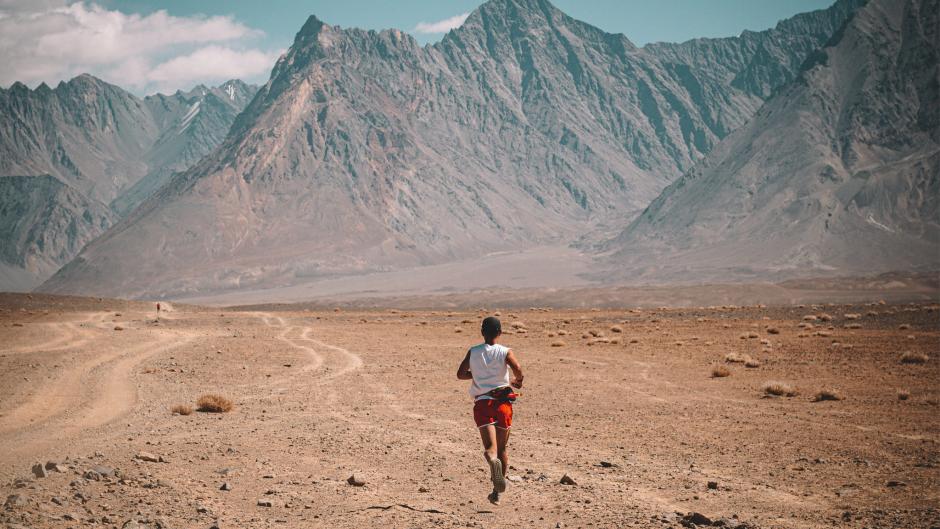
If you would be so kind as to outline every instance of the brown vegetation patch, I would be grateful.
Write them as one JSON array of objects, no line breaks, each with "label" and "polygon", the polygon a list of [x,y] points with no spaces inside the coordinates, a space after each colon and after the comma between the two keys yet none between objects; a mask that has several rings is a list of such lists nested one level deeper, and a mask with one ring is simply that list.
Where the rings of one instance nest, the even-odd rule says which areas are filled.
[{"label": "brown vegetation patch", "polygon": [[840,393],[835,390],[831,389],[826,389],[820,391],[816,393],[812,399],[813,402],[830,401],[840,401],[844,399],[844,398]]},{"label": "brown vegetation patch", "polygon": [[925,364],[929,359],[928,355],[924,353],[907,351],[903,353],[899,361],[904,364]]},{"label": "brown vegetation patch", "polygon": [[792,397],[797,395],[796,390],[790,385],[784,382],[770,381],[763,385],[761,389],[765,394],[773,396],[783,396]]},{"label": "brown vegetation patch", "polygon": [[725,366],[717,365],[712,368],[711,373],[712,378],[718,378],[727,377],[731,375],[731,371]]},{"label": "brown vegetation patch", "polygon": [[171,413],[182,415],[190,415],[193,413],[193,409],[190,405],[178,404],[171,407]]},{"label": "brown vegetation patch", "polygon": [[196,402],[198,411],[217,413],[222,413],[230,411],[233,407],[232,401],[225,397],[214,394],[207,394],[200,397]]}]

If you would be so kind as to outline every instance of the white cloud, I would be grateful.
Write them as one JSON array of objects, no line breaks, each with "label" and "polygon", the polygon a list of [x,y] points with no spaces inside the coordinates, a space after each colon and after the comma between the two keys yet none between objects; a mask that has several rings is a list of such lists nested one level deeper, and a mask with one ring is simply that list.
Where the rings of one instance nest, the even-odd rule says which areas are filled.
[{"label": "white cloud", "polygon": [[91,3],[79,2],[66,5],[61,1],[0,0],[0,85],[7,86],[17,80],[33,86],[41,82],[53,84],[86,72],[137,92],[148,93],[156,89],[170,91],[203,82],[223,81],[232,78],[256,78],[270,71],[277,53],[244,46],[264,34],[228,16],[173,16],[162,10],[147,15],[127,14]]},{"label": "white cloud", "polygon": [[463,13],[458,15],[434,22],[419,22],[412,31],[421,34],[434,34],[445,33],[462,25],[469,15],[469,13]]}]

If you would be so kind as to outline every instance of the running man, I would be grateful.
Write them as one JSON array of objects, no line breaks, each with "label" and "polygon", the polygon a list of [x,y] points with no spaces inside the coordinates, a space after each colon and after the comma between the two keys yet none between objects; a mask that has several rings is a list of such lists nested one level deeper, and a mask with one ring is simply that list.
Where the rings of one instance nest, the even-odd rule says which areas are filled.
[{"label": "running man", "polygon": [[[511,387],[522,388],[523,376],[521,367],[511,348],[495,343],[501,334],[501,323],[496,317],[487,317],[482,321],[481,333],[485,342],[470,348],[457,371],[457,378],[461,380],[472,380],[469,392],[475,401],[473,415],[481,436],[484,450],[484,457],[490,468],[493,491],[487,498],[494,504],[499,504],[499,494],[506,490],[505,474],[508,470],[508,443],[513,412],[512,403],[516,396]],[[510,380],[510,369],[514,376]]]}]

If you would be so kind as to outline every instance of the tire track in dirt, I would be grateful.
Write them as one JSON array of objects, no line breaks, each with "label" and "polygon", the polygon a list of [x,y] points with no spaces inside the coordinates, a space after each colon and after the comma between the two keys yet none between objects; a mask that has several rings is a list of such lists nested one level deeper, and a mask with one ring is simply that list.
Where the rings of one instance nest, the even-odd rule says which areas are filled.
[{"label": "tire track in dirt", "polygon": [[[136,404],[137,390],[131,379],[135,367],[153,355],[185,345],[194,339],[194,335],[162,331],[162,337],[128,348],[105,345],[100,349],[111,349],[67,370],[41,387],[39,392],[27,401],[0,418],[0,439],[33,433],[38,430],[48,431],[54,427],[56,431],[70,434],[83,429],[99,426],[124,414]],[[102,340],[110,335],[103,335]]]},{"label": "tire track in dirt", "polygon": [[88,342],[93,335],[83,327],[88,324],[94,325],[102,319],[107,313],[90,313],[83,319],[78,321],[56,322],[46,322],[37,324],[47,328],[53,335],[50,339],[30,346],[5,350],[4,353],[18,355],[44,353],[77,348]]}]

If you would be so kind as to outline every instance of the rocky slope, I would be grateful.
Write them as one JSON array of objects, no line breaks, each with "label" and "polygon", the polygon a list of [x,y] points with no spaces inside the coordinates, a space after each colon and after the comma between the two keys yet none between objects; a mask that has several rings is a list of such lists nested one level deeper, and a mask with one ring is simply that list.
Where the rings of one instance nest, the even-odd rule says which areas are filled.
[{"label": "rocky slope", "polygon": [[824,273],[869,273],[878,271],[937,267],[940,263],[940,102],[938,66],[940,4],[935,0],[873,0],[852,18],[825,49],[818,52],[805,64],[797,79],[772,98],[746,126],[735,132],[689,172],[666,189],[627,230],[611,243],[612,260],[625,276],[694,280],[735,276],[800,275]]},{"label": "rocky slope", "polygon": [[[395,30],[377,32],[338,28],[311,17],[219,149],[179,176],[129,217],[91,245],[42,288],[56,292],[94,292],[126,296],[167,295],[286,284],[308,277],[436,263],[540,244],[564,244],[603,225],[619,225],[759,108],[763,95],[708,72],[703,63],[683,64],[682,54],[635,47],[625,36],[609,34],[569,17],[544,0],[490,0],[435,46],[420,47],[412,37]],[[805,42],[825,42],[839,16],[845,17],[853,3],[845,2],[793,28]],[[735,49],[735,63],[724,68],[733,77],[761,60],[759,47],[740,45],[732,38],[719,45]],[[787,64],[804,60],[798,48],[786,58]]]},{"label": "rocky slope", "polygon": [[[4,192],[0,197],[0,209],[17,214],[5,217],[0,225],[4,246],[0,256],[0,264],[6,271],[0,279],[0,290],[19,290],[33,287],[71,259],[86,244],[165,182],[174,171],[183,171],[221,142],[234,120],[257,89],[235,80],[214,88],[199,87],[187,93],[151,96],[142,99],[89,75],[81,75],[52,89],[43,84],[34,90],[18,83],[0,93],[0,175],[21,175],[7,182],[0,176]],[[22,219],[30,219],[32,226],[25,230]]]},{"label": "rocky slope", "polygon": [[85,244],[105,231],[115,221],[115,215],[101,203],[87,198],[80,192],[50,175],[0,177],[0,284],[13,284],[34,285],[57,270],[63,262],[68,262]]}]

